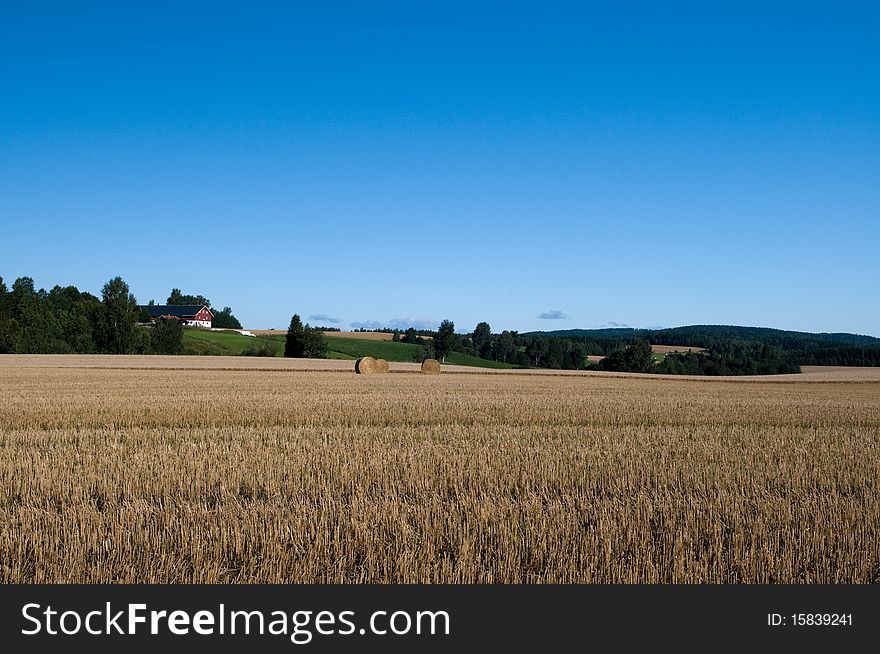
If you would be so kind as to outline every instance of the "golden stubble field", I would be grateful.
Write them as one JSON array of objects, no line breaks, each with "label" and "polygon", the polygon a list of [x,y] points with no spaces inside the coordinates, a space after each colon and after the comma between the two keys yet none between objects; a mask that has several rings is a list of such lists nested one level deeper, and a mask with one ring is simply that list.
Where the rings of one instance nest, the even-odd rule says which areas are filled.
[{"label": "golden stubble field", "polygon": [[58,357],[32,365],[0,360],[0,580],[7,583],[78,582],[542,582],[880,583],[880,376],[874,371],[761,382],[646,378],[617,376],[467,374],[362,376],[306,370],[225,369],[187,357],[185,369],[75,367],[77,359]]}]

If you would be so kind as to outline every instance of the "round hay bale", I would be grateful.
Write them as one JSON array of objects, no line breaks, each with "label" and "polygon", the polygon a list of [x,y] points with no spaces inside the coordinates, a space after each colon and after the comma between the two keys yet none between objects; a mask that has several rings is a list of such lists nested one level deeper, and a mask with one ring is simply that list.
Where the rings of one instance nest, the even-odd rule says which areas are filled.
[{"label": "round hay bale", "polygon": [[381,373],[389,373],[390,369],[388,361],[383,359],[376,359],[376,365],[377,369],[376,372]]},{"label": "round hay bale", "polygon": [[378,372],[376,360],[372,357],[363,357],[356,360],[355,365],[355,372],[358,374],[373,374]]},{"label": "round hay bale", "polygon": [[421,370],[422,374],[426,374],[435,375],[440,374],[440,363],[435,359],[426,359],[421,366]]}]

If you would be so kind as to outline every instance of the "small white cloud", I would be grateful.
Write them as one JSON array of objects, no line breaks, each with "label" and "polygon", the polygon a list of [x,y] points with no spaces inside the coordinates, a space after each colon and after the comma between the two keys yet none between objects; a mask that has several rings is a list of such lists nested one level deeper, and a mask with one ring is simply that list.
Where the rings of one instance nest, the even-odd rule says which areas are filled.
[{"label": "small white cloud", "polygon": [[568,319],[568,315],[560,310],[551,310],[538,314],[537,318],[547,320],[561,320]]},{"label": "small white cloud", "polygon": [[429,318],[394,318],[388,322],[388,326],[394,329],[399,329],[404,330],[411,327],[420,330],[436,330],[440,324],[437,320]]},{"label": "small white cloud", "polygon": [[385,327],[383,323],[376,321],[356,321],[350,323],[350,326],[355,329],[365,329],[370,330],[381,329]]},{"label": "small white cloud", "polygon": [[311,314],[308,318],[308,320],[325,323],[337,324],[341,322],[341,319],[324,314]]}]

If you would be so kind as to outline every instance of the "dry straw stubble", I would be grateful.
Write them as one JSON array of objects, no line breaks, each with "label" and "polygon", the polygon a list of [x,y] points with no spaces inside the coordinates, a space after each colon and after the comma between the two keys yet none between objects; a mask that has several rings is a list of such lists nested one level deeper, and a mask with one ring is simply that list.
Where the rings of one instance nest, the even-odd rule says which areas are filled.
[{"label": "dry straw stubble", "polygon": [[616,582],[741,583],[880,583],[880,383],[804,383],[791,380],[769,383],[598,377],[546,377],[495,375],[390,375],[380,384],[362,385],[352,375],[302,371],[108,370],[5,367],[0,378],[0,582],[165,583],[172,582],[327,583]]}]

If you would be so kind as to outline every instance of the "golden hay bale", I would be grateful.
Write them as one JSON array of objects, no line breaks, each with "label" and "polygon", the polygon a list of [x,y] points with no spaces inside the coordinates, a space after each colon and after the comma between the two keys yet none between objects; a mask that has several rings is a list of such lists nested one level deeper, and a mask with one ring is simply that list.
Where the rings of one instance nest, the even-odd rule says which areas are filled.
[{"label": "golden hay bale", "polygon": [[426,359],[421,366],[421,370],[422,374],[428,374],[433,375],[440,374],[440,363],[435,359]]},{"label": "golden hay bale", "polygon": [[368,356],[366,357],[362,357],[356,360],[355,365],[355,372],[358,374],[373,374],[379,372],[376,359]]},{"label": "golden hay bale", "polygon": [[376,372],[381,373],[389,373],[390,369],[388,361],[383,359],[376,359],[376,365],[377,369]]}]

